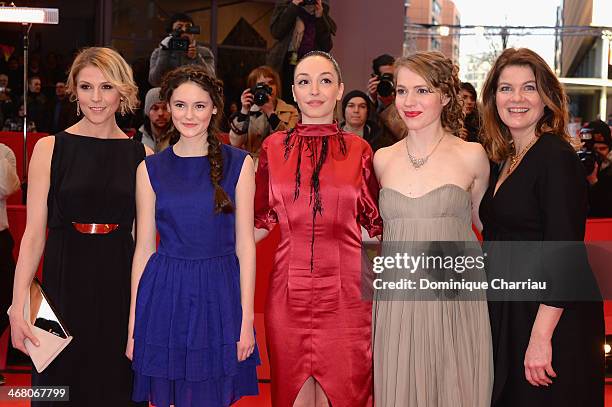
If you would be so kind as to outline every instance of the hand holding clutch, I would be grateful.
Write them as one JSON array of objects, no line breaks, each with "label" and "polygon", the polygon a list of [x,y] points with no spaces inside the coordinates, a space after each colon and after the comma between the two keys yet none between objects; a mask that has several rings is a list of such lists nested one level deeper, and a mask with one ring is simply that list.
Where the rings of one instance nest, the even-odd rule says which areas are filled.
[{"label": "hand holding clutch", "polygon": [[[45,369],[73,339],[68,332],[61,319],[46,297],[38,280],[34,279],[30,287],[29,298],[24,308],[24,316],[26,323],[31,331],[29,336],[24,328],[22,331],[25,338],[23,339],[24,345],[36,369],[40,373]],[[38,339],[38,346],[31,342],[31,338]]]}]

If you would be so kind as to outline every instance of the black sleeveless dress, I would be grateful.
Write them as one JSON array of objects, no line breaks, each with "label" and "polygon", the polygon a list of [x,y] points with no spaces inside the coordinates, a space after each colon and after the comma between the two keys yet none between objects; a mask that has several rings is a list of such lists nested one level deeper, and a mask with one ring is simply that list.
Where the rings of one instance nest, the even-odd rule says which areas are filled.
[{"label": "black sleeveless dress", "polygon": [[[43,286],[74,339],[50,366],[40,374],[33,372],[32,386],[69,386],[70,402],[58,402],[57,406],[112,406],[116,407],[134,405],[131,401],[132,376],[130,362],[125,355],[130,299],[130,280],[134,241],[131,233],[135,214],[135,186],[136,168],[146,155],[143,145],[130,139],[101,139],[62,132],[56,135],[51,165],[50,184],[48,196],[48,231],[43,264]],[[71,223],[111,223],[120,225],[118,229],[106,235],[91,235],[78,233]],[[31,406],[51,406],[56,405],[48,402],[33,402]]]}]

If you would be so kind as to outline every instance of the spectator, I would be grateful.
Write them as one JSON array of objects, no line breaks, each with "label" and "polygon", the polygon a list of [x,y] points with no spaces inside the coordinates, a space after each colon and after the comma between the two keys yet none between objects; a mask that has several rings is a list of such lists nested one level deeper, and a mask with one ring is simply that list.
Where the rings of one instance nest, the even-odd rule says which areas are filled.
[{"label": "spectator", "polygon": [[405,137],[407,131],[405,123],[400,117],[394,103],[395,97],[394,83],[395,59],[387,53],[379,56],[372,61],[373,73],[368,82],[368,91],[370,99],[376,107],[369,116],[371,121],[375,122],[378,129],[378,143],[377,148],[389,146]]},{"label": "spectator", "polygon": [[[2,131],[22,132],[23,128],[24,108],[23,103],[21,103],[18,110],[16,115],[5,119]],[[28,123],[27,132],[36,132],[37,130],[35,122],[29,118]]]},{"label": "spectator", "polygon": [[[12,150],[5,145],[0,143],[0,310],[7,310],[12,301],[12,290],[15,267],[14,259],[12,254],[14,242],[8,228],[9,228],[6,207],[6,199],[13,193],[19,189],[20,183],[16,169],[16,158]],[[0,312],[0,336],[8,326],[8,315],[4,312]],[[5,383],[5,378],[0,373],[0,385]]]},{"label": "spectator", "polygon": [[[392,55],[384,54],[375,58],[372,62],[373,72],[368,82],[368,91],[371,101],[376,105],[376,112],[380,112],[389,106],[392,105],[395,99],[395,94],[393,84],[394,67],[395,59]],[[381,80],[385,82],[381,86]],[[381,91],[379,94],[379,87]]]},{"label": "spectator", "polygon": [[460,85],[460,95],[463,101],[464,125],[460,132],[460,137],[465,140],[471,142],[478,142],[481,124],[481,120],[477,104],[477,94],[476,90],[470,82],[462,82]]},{"label": "spectator", "polygon": [[589,191],[589,217],[604,218],[612,218],[612,168],[609,157],[612,145],[612,138],[610,128],[606,123],[600,120],[596,120],[588,123],[585,129],[590,129],[592,137],[591,147],[586,148],[595,153],[595,162],[593,171],[586,176],[590,186]]},{"label": "spectator", "polygon": [[[259,154],[260,147],[264,139],[273,132],[285,130],[295,127],[299,117],[297,109],[293,106],[286,103],[281,99],[279,94],[281,86],[278,73],[269,66],[261,66],[251,71],[247,79],[248,88],[244,90],[241,96],[242,109],[230,119],[230,141],[232,145],[245,148],[256,159]],[[257,87],[254,95],[251,91]]]},{"label": "spectator", "polygon": [[168,35],[161,41],[159,47],[154,50],[150,58],[149,79],[150,84],[155,87],[160,86],[163,75],[169,71],[181,66],[191,64],[197,64],[205,66],[209,74],[215,76],[214,57],[210,49],[203,46],[197,45],[195,38],[196,32],[199,33],[199,28],[195,26],[193,20],[186,14],[178,13],[171,17],[167,30]]},{"label": "spectator", "polygon": [[17,57],[13,55],[9,59],[7,65],[7,71],[6,73],[9,79],[9,83],[11,86],[12,91],[11,95],[14,102],[20,99],[18,98],[23,95],[23,67],[19,65],[19,61]]},{"label": "spectator", "polygon": [[305,0],[278,0],[271,16],[270,30],[273,37],[278,40],[269,51],[267,58],[267,64],[281,74],[282,84],[282,93],[290,103],[294,103],[291,88],[293,81],[293,74],[298,60],[310,51],[318,50],[328,52],[333,48],[332,35],[336,34],[336,24],[329,15],[329,5],[327,1],[316,0],[314,4],[308,5],[303,4]]},{"label": "spectator", "polygon": [[46,56],[45,61],[46,80],[46,84],[53,86],[54,84],[57,88],[57,82],[64,82],[66,77],[65,68],[62,67],[60,63],[60,58],[57,54],[53,52],[49,52]]},{"label": "spectator", "polygon": [[48,101],[45,95],[41,93],[41,79],[37,76],[33,76],[28,79],[27,112],[28,118],[34,122],[38,131],[43,132],[48,132],[48,122],[47,105]]},{"label": "spectator", "polygon": [[4,121],[5,118],[11,117],[14,113],[14,104],[13,99],[11,95],[12,90],[9,87],[9,77],[5,74],[0,74],[0,123]]},{"label": "spectator", "polygon": [[49,104],[48,111],[51,116],[50,125],[50,133],[55,134],[74,124],[79,120],[76,114],[76,107],[70,102],[66,92],[66,85],[64,81],[58,81],[55,85],[55,95]]},{"label": "spectator", "polygon": [[344,120],[340,127],[345,131],[352,133],[364,138],[370,145],[374,151],[378,150],[380,147],[390,145],[383,140],[381,140],[376,123],[369,119],[372,108],[372,104],[367,94],[359,90],[353,90],[345,95],[342,101],[342,109]]},{"label": "spectator", "polygon": [[146,95],[144,107],[144,122],[140,127],[134,138],[150,148],[156,152],[160,152],[170,145],[170,133],[168,132],[170,125],[170,121],[171,115],[167,108],[167,103],[160,99],[160,87],[149,89]]}]

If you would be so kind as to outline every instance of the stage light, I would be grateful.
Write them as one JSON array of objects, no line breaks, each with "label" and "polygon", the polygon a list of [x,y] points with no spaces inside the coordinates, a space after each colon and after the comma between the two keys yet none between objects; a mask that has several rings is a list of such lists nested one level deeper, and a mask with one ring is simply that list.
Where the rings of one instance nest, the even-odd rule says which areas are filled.
[{"label": "stage light", "polygon": [[59,20],[59,11],[55,8],[40,8],[18,7],[0,7],[0,22],[8,23],[37,24],[58,24]]}]

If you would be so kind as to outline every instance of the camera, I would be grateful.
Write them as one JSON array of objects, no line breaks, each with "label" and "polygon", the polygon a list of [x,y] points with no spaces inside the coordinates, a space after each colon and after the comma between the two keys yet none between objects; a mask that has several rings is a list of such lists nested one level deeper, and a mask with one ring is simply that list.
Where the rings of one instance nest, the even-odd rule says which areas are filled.
[{"label": "camera", "polygon": [[300,4],[303,6],[314,5],[316,4],[316,0],[305,0]]},{"label": "camera", "polygon": [[258,106],[262,106],[268,102],[270,97],[272,93],[272,88],[263,82],[258,82],[255,86],[250,89],[250,91],[253,96],[254,103]]},{"label": "camera", "polygon": [[601,165],[601,160],[597,152],[594,147],[593,129],[589,128],[584,128],[580,130],[580,137],[583,147],[577,152],[578,156],[584,167],[587,175],[592,173],[594,171],[596,163]]},{"label": "camera", "polygon": [[171,37],[168,44],[168,50],[177,51],[187,51],[191,41],[187,38],[183,38],[183,34],[199,34],[200,30],[199,26],[188,26],[185,30],[178,29],[171,32],[170,35]]},{"label": "camera", "polygon": [[378,95],[383,97],[387,97],[392,95],[394,91],[394,79],[392,74],[388,73],[383,73],[385,74],[377,75],[377,77],[380,81],[376,88]]}]

